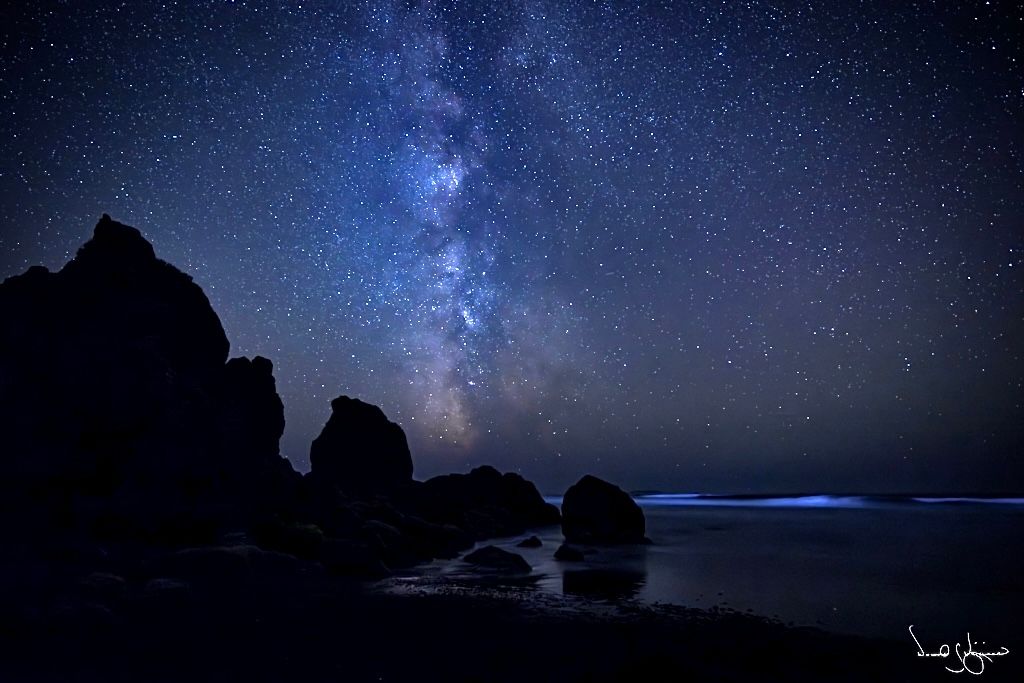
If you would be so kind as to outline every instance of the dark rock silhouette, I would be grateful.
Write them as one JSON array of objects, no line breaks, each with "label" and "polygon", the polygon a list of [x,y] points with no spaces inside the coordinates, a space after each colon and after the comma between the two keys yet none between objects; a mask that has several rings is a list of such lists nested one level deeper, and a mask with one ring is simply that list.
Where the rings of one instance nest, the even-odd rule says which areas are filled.
[{"label": "dark rock silhouette", "polygon": [[[277,489],[276,479],[293,475],[287,462],[276,454],[283,421],[268,361],[238,359],[226,365],[229,345],[220,322],[201,289],[189,277],[158,258],[139,231],[104,216],[77,256],[56,274],[37,266],[0,284],[0,431],[5,437],[3,500],[16,508],[33,507],[59,527],[95,526],[111,533],[153,535],[209,527],[209,504],[259,504],[261,492],[248,486],[257,479]],[[244,501],[237,499],[240,490],[253,494]]]},{"label": "dark rock silhouette", "polygon": [[468,563],[492,569],[496,569],[504,571],[528,573],[532,570],[528,562],[520,555],[489,545],[476,550],[466,555],[463,560]]},{"label": "dark rock silhouette", "polygon": [[[411,462],[382,479],[403,484],[392,491],[354,491],[350,480],[297,474],[277,450],[285,419],[268,359],[228,359],[228,341],[206,297],[187,275],[159,260],[137,230],[103,217],[93,237],[59,273],[36,267],[0,284],[0,633],[4,642],[1,680],[357,680],[464,679],[484,670],[486,679],[517,680],[537,676],[537,660],[566,680],[634,679],[674,672],[691,675],[698,660],[721,679],[718,657],[699,656],[741,649],[772,671],[789,671],[811,653],[831,665],[797,680],[867,679],[883,667],[896,680],[912,680],[904,647],[867,657],[864,675],[849,676],[850,651],[862,651],[867,640],[826,641],[802,628],[788,642],[778,627],[701,619],[672,626],[653,612],[650,620],[539,616],[509,600],[464,600],[449,594],[408,600],[365,592],[343,577],[378,578],[403,564],[433,557],[452,557],[483,534],[518,533],[527,526],[558,523],[559,515],[524,478],[485,468],[419,483],[411,480]],[[564,592],[630,597],[643,575],[566,571]],[[485,547],[465,558],[521,581],[533,578],[523,557]],[[393,449],[394,438],[355,453],[374,472],[381,449]],[[644,526],[613,506],[610,512],[631,538]],[[570,491],[566,496],[567,531],[580,525]],[[623,641],[637,654],[631,661],[620,656]],[[593,495],[582,509],[608,501]],[[741,669],[737,681],[757,677]],[[586,520],[588,530],[606,525]]]},{"label": "dark rock silhouette", "polygon": [[556,524],[560,518],[558,508],[545,502],[533,483],[514,473],[502,474],[489,465],[473,469],[469,474],[450,474],[432,478],[410,492],[406,503],[427,520],[445,524],[453,524],[480,538],[517,534],[528,528]]},{"label": "dark rock silhouette", "polygon": [[279,455],[276,445],[284,431],[285,424],[283,403],[277,393],[271,360],[257,356],[251,360],[243,357],[231,359],[224,367],[219,396],[222,408],[219,420],[220,426],[221,448],[235,455],[242,453],[263,463],[276,462]]},{"label": "dark rock silhouette", "polygon": [[217,472],[219,486],[228,492],[233,500],[245,499],[264,509],[279,509],[293,499],[302,478],[279,453],[278,444],[285,428],[284,406],[277,392],[271,360],[256,355],[252,360],[243,357],[230,359],[223,369],[215,395],[219,411],[217,418],[216,458],[209,465],[220,468]]},{"label": "dark rock silhouette", "polygon": [[568,542],[590,544],[623,544],[648,542],[645,536],[645,519],[642,510],[628,494],[612,484],[590,475],[586,475],[566,491],[562,505],[562,532]]},{"label": "dark rock silhouette", "polygon": [[392,491],[412,482],[413,464],[405,435],[401,427],[387,419],[379,407],[341,395],[332,401],[332,413],[321,433],[313,442],[310,450],[311,476],[315,479],[348,492]]},{"label": "dark rock silhouette", "polygon": [[188,276],[160,259],[139,232],[104,215],[77,256],[56,274],[37,266],[0,284],[0,462],[0,532],[32,556],[45,554],[93,573],[109,565],[107,543],[115,543],[123,556],[167,557],[153,565],[153,597],[191,595],[206,584],[230,584],[251,575],[271,575],[284,566],[369,578],[436,557],[455,557],[477,539],[559,521],[557,508],[545,504],[534,486],[519,476],[484,468],[423,483],[412,480],[412,461],[404,432],[377,407],[343,396],[332,401],[333,414],[311,447],[312,473],[302,476],[280,455],[278,445],[284,429],[284,411],[268,358],[228,358],[229,345],[220,322],[201,289]]},{"label": "dark rock silhouette", "polygon": [[561,561],[568,561],[579,562],[585,559],[583,551],[570,545],[567,543],[562,543],[554,554],[554,559]]},{"label": "dark rock silhouette", "polygon": [[530,536],[530,537],[521,541],[517,543],[517,547],[529,548],[533,548],[542,547],[543,543],[542,543],[541,539],[536,536]]}]

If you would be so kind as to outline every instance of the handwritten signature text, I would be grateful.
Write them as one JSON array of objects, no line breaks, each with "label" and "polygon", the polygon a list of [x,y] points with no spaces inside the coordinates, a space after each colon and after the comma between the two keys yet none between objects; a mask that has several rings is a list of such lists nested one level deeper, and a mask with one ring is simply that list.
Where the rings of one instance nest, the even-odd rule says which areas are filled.
[{"label": "handwritten signature text", "polygon": [[916,656],[923,657],[938,657],[944,659],[954,655],[959,661],[960,668],[945,667],[947,671],[954,673],[961,673],[966,672],[975,675],[980,675],[984,670],[986,663],[991,663],[993,657],[1004,656],[1010,652],[1006,647],[1001,647],[998,651],[990,652],[975,651],[974,647],[978,645],[977,641],[971,641],[969,631],[967,635],[966,644],[962,647],[958,641],[952,651],[948,644],[942,644],[935,653],[926,652],[913,631],[913,625],[909,625],[909,631],[919,650]]}]

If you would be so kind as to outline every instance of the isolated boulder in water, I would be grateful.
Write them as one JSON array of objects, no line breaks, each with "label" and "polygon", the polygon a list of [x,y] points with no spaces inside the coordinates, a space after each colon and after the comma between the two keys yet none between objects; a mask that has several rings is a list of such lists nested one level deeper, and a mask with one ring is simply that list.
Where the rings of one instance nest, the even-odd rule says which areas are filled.
[{"label": "isolated boulder in water", "polygon": [[591,475],[587,475],[565,492],[562,507],[562,530],[566,540],[573,543],[596,544],[622,544],[647,542],[645,535],[645,519],[642,510],[629,495],[616,486]]},{"label": "isolated boulder in water", "polygon": [[479,566],[506,571],[529,573],[532,569],[528,562],[520,555],[489,545],[471,552],[463,558],[465,562]]},{"label": "isolated boulder in water", "polygon": [[534,484],[515,473],[501,473],[489,465],[473,469],[469,474],[451,474],[431,478],[416,489],[413,496],[413,505],[421,516],[434,522],[453,524],[466,530],[477,538],[517,534],[528,528],[557,524],[560,517],[556,507],[545,502]]},{"label": "isolated boulder in water", "polygon": [[332,414],[320,434],[312,443],[310,452],[311,476],[316,481],[333,485],[347,492],[387,492],[412,482],[413,465],[405,434],[401,427],[388,419],[379,407],[342,395],[331,402]]}]

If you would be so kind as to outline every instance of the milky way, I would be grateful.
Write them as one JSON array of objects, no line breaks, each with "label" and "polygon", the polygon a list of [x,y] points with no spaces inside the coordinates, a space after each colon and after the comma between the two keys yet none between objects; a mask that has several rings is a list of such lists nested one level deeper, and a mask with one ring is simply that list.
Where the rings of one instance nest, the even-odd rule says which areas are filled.
[{"label": "milky way", "polygon": [[1011,4],[661,3],[576,2],[182,3],[141,1],[120,7],[42,2],[4,11],[0,133],[5,141],[0,189],[2,277],[40,262],[54,269],[71,256],[103,211],[142,230],[162,257],[194,275],[221,316],[235,353],[271,357],[289,421],[281,449],[301,470],[333,397],[345,392],[379,404],[408,431],[419,476],[486,462],[521,471],[556,491],[586,470],[644,488],[739,490],[996,489],[1022,482],[1024,269],[1022,10]]}]

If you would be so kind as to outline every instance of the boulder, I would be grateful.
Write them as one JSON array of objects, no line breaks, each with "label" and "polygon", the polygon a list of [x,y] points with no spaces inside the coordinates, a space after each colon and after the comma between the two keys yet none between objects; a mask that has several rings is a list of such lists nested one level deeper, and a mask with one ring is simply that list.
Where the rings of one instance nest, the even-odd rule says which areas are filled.
[{"label": "boulder", "polygon": [[564,537],[568,542],[591,544],[624,544],[649,542],[645,535],[645,518],[641,509],[628,494],[612,484],[590,475],[586,475],[566,491],[562,505],[562,529]]},{"label": "boulder", "polygon": [[529,528],[557,524],[560,516],[556,507],[545,502],[533,484],[514,472],[502,474],[491,466],[481,466],[466,474],[454,474],[435,477],[412,489],[405,501],[423,518],[433,522],[454,524],[479,539],[496,536],[517,534]]},{"label": "boulder", "polygon": [[489,545],[469,553],[463,558],[465,562],[490,569],[520,573],[529,573],[532,569],[528,562],[520,555],[500,549],[495,546]]},{"label": "boulder", "polygon": [[320,434],[312,443],[310,451],[311,477],[350,493],[390,492],[412,482],[413,465],[405,434],[401,427],[388,419],[379,407],[345,396],[341,396],[331,401],[332,413]]},{"label": "boulder", "polygon": [[561,561],[574,561],[576,562],[585,560],[583,551],[572,546],[566,543],[562,543],[554,554],[554,559]]},{"label": "boulder", "polygon": [[542,547],[543,543],[537,536],[530,536],[530,537],[521,541],[517,545],[517,547],[526,548],[535,548]]}]

